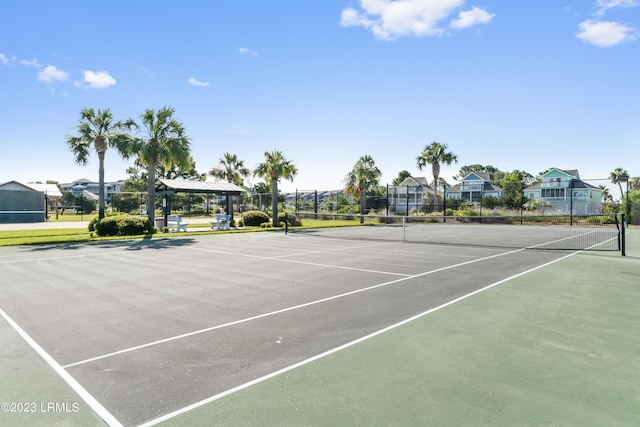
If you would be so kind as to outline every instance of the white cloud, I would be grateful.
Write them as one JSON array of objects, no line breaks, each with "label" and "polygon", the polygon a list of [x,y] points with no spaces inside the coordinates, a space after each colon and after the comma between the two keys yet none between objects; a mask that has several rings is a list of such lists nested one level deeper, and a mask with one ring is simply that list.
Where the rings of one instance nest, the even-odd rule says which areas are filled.
[{"label": "white cloud", "polygon": [[[420,36],[439,36],[445,33],[445,29],[439,23],[452,15],[458,9],[464,5],[465,0],[360,0],[360,10],[352,7],[344,9],[341,14],[340,25],[346,27],[361,26],[370,30],[378,38],[391,40],[406,35]],[[459,29],[482,23],[488,23],[494,16],[482,9],[475,7],[470,10],[459,14],[458,18],[451,23],[452,27]]]},{"label": "white cloud", "polygon": [[116,81],[108,72],[104,71],[92,72],[94,71],[84,71],[84,77],[83,82],[87,84],[89,88],[93,88],[102,89],[115,85]]},{"label": "white cloud", "polygon": [[487,12],[487,11],[474,6],[471,10],[466,11],[462,11],[458,14],[458,18],[451,21],[450,26],[455,29],[464,29],[475,25],[482,24],[487,24],[496,16]]},{"label": "white cloud", "polygon": [[586,20],[579,24],[580,31],[575,36],[586,42],[592,44],[598,47],[610,47],[621,43],[625,41],[629,41],[637,39],[639,35],[636,33],[634,28],[616,22],[606,21],[600,21]]},{"label": "white cloud", "polygon": [[257,58],[258,54],[256,52],[250,49],[243,47],[239,47],[238,50],[239,53],[245,55],[249,55],[256,56]]},{"label": "white cloud", "polygon": [[39,72],[37,79],[39,81],[49,84],[68,80],[69,75],[65,72],[59,69],[52,65],[47,65],[43,70]]},{"label": "white cloud", "polygon": [[209,86],[210,84],[210,82],[205,82],[199,81],[193,77],[192,77],[188,79],[188,83],[194,86],[203,87]]},{"label": "white cloud", "polygon": [[16,57],[15,56],[11,57],[8,57],[2,53],[0,53],[0,63],[4,65],[9,65],[9,63],[15,61],[16,59]]},{"label": "white cloud", "polygon": [[636,7],[640,5],[637,0],[597,0],[596,5],[602,9],[609,9],[619,7]]},{"label": "white cloud", "polygon": [[607,13],[609,9],[620,8],[631,8],[640,6],[640,3],[636,0],[596,0],[596,4],[599,8],[597,12],[596,11],[596,16],[601,17]]},{"label": "white cloud", "polygon": [[34,58],[35,59],[29,60],[21,60],[20,63],[21,64],[26,66],[41,67],[43,66]]}]

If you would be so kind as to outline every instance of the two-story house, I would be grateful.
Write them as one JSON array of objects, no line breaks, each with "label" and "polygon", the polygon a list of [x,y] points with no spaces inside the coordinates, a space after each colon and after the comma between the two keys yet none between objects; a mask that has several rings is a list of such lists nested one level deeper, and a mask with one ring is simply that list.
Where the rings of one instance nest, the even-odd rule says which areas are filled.
[{"label": "two-story house", "polygon": [[396,214],[407,214],[414,210],[419,211],[423,209],[433,198],[434,192],[425,177],[413,177],[409,176],[403,180],[400,184],[388,187],[388,202],[390,207],[394,210]]},{"label": "two-story house", "polygon": [[480,173],[472,172],[463,177],[460,183],[447,189],[446,195],[447,199],[459,199],[466,200],[473,203],[481,203],[483,197],[488,196],[492,196],[498,198],[502,197],[502,189],[499,187],[491,183],[489,173],[484,172]]},{"label": "two-story house", "polygon": [[524,189],[524,195],[531,200],[539,200],[547,202],[551,205],[551,209],[558,212],[577,214],[591,214],[602,213],[602,191],[601,189],[581,180],[579,174],[578,170],[563,170],[555,168],[551,168],[541,177],[541,181],[534,184]]},{"label": "two-story house", "polygon": [[[85,197],[97,200],[99,192],[99,183],[85,179],[79,179],[69,183],[65,183],[61,184],[62,190],[65,192],[69,192],[75,195],[84,195]],[[112,194],[121,192],[121,186],[124,181],[109,182],[104,182],[105,194],[105,202],[111,202]]]}]

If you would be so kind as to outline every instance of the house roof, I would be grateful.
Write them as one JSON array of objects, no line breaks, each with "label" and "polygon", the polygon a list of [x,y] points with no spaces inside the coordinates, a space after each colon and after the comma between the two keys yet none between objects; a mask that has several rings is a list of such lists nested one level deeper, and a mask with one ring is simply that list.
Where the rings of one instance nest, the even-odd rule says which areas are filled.
[{"label": "house roof", "polygon": [[44,192],[47,197],[52,198],[60,198],[63,196],[60,190],[56,184],[27,183],[29,184],[25,185],[37,191]]},{"label": "house roof", "polygon": [[408,176],[398,185],[395,187],[413,186],[418,185],[425,186],[429,186],[429,184],[427,178],[423,177],[418,177]]},{"label": "house roof", "polygon": [[558,169],[567,174],[573,176],[577,176],[578,172],[578,170],[577,169],[573,169],[569,170]]},{"label": "house roof", "polygon": [[32,188],[26,185],[14,180],[3,183],[1,184],[0,185],[0,190],[26,191],[36,191]]},{"label": "house roof", "polygon": [[43,192],[47,197],[54,198],[61,198],[62,194],[56,184],[47,184],[35,183],[23,184],[14,180],[1,184],[0,185],[0,190],[29,191],[34,191]]},{"label": "house roof", "polygon": [[399,185],[390,185],[387,187],[391,190],[398,190],[399,188],[414,187],[419,186],[423,188],[425,192],[434,192],[428,182],[427,178],[423,177],[417,177],[409,176],[402,181]]},{"label": "house roof", "polygon": [[237,195],[247,191],[233,183],[221,182],[195,181],[181,180],[160,179],[156,181],[156,191],[161,192],[181,192],[204,193],[209,193],[224,194]]},{"label": "house roof", "polygon": [[479,178],[485,181],[489,182],[490,180],[490,174],[487,172],[471,172],[464,177],[463,177],[461,181],[467,180],[471,175],[474,175]]},{"label": "house roof", "polygon": [[82,193],[83,196],[88,199],[91,200],[98,202],[99,200],[99,195],[96,194],[89,191],[85,189]]},{"label": "house roof", "polygon": [[579,179],[579,171],[576,169],[562,169],[554,167],[550,167],[547,171],[543,176],[545,176],[551,172],[555,170],[563,173],[569,176]]}]

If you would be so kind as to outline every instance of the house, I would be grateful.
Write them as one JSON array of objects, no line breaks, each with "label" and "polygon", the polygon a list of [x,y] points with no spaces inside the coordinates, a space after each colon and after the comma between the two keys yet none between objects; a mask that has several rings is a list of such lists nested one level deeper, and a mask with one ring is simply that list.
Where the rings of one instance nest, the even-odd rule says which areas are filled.
[{"label": "house", "polygon": [[591,214],[602,213],[602,191],[601,189],[581,180],[579,174],[578,170],[563,170],[556,168],[551,168],[541,177],[541,181],[534,184],[524,189],[524,195],[531,200],[537,200],[547,202],[551,205],[551,209],[558,212],[576,214]]},{"label": "house", "polygon": [[413,210],[420,211],[431,205],[430,201],[434,201],[434,191],[425,177],[413,177],[409,176],[398,185],[389,186],[387,192],[389,207],[397,214],[408,214]]},{"label": "house", "polygon": [[[91,181],[87,179],[79,179],[69,183],[65,183],[61,184],[63,192],[68,192],[74,195],[84,195],[85,197],[95,199],[86,193],[92,193],[97,196],[99,193],[99,182]],[[121,187],[124,181],[120,180],[121,181],[109,182],[104,182],[105,196],[105,201],[111,202],[111,197],[113,193],[118,193],[121,191]]]},{"label": "house", "polygon": [[300,211],[315,211],[316,205],[320,212],[326,204],[333,202],[335,207],[338,203],[338,196],[342,195],[351,200],[354,200],[353,196],[345,194],[343,189],[338,190],[322,191],[312,190],[314,191],[305,191],[297,190],[294,192],[286,193],[284,194],[285,202],[288,207],[295,208]]},{"label": "house", "polygon": [[446,196],[447,199],[459,199],[466,200],[473,203],[481,203],[483,197],[488,196],[499,198],[502,196],[502,189],[499,187],[491,183],[489,173],[485,172],[480,172],[478,173],[472,172],[463,177],[460,183],[447,189]]}]

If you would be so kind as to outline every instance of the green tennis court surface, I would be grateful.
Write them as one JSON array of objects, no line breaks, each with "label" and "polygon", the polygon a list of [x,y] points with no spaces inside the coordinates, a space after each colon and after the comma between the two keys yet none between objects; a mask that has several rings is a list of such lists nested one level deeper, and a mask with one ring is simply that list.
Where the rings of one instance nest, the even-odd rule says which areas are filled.
[{"label": "green tennis court surface", "polygon": [[[2,250],[0,260],[5,278],[0,286],[0,309],[26,333],[112,417],[112,424],[137,425],[512,425],[640,426],[640,338],[636,332],[640,319],[640,234],[629,230],[626,258],[615,252],[583,252],[572,256],[566,251],[509,251],[497,248],[463,248],[395,243],[309,239],[302,236],[205,236],[146,246],[115,244]],[[58,412],[0,413],[0,425],[99,425],[103,423],[81,396],[3,320],[0,325],[3,341],[0,394],[3,401],[76,404]]]}]

